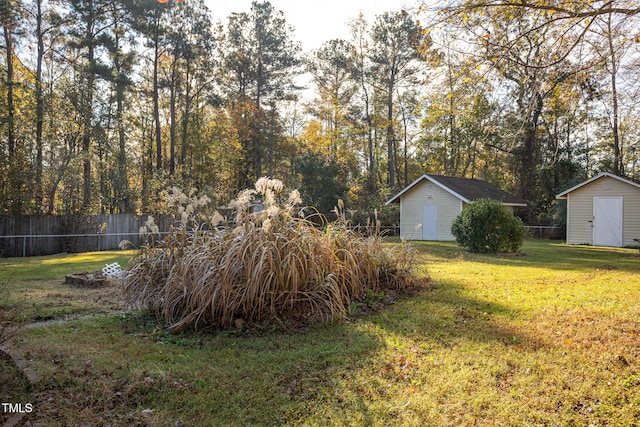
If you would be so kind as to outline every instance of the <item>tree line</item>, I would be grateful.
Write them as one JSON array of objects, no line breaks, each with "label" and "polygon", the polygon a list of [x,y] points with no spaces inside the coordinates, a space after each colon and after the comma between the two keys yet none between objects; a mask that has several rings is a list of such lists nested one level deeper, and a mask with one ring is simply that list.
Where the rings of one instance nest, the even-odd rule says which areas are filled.
[{"label": "tree line", "polygon": [[223,21],[214,22],[203,0],[160,3],[155,0],[0,0],[1,47],[0,118],[0,214],[131,213],[163,213],[160,192],[169,187],[196,188],[222,206],[263,175],[281,179],[288,187],[300,189],[304,202],[327,214],[340,198],[362,216],[377,208],[393,222],[394,212],[382,208],[386,199],[424,173],[431,173],[485,179],[531,202],[524,219],[530,222],[552,222],[557,211],[553,196],[561,189],[603,169],[638,179],[638,69],[640,33],[633,20],[638,11],[615,5],[592,12],[595,2],[544,7],[498,2],[457,2],[384,13],[369,22],[361,15],[350,20],[350,38],[329,40],[316,50],[303,52],[285,15],[267,1],[254,1],[249,11],[234,12]]}]

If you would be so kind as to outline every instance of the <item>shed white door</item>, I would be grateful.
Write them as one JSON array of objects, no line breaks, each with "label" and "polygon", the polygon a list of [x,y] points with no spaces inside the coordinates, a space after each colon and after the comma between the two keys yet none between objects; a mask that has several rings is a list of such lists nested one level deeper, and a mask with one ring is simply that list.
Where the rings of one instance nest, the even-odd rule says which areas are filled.
[{"label": "shed white door", "polygon": [[438,212],[438,205],[423,205],[422,212],[422,240],[438,240],[437,226]]},{"label": "shed white door", "polygon": [[622,196],[614,197],[594,197],[593,202],[593,244],[597,246],[614,246],[618,247],[622,246],[623,200]]}]

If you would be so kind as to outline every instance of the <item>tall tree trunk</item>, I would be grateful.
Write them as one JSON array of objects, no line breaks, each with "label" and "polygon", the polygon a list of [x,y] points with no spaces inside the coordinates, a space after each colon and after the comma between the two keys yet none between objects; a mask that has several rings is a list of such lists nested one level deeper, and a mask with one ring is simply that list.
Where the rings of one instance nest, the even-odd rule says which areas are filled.
[{"label": "tall tree trunk", "polygon": [[407,113],[404,106],[402,98],[399,106],[401,110],[403,127],[403,161],[404,183],[403,187],[408,187],[408,135],[407,128],[408,124]]},{"label": "tall tree trunk", "polygon": [[172,65],[171,77],[170,94],[170,147],[169,174],[173,177],[175,170],[176,127],[176,96],[178,88],[177,87],[177,58]]},{"label": "tall tree trunk", "polygon": [[42,182],[43,178],[43,142],[44,108],[44,102],[42,82],[42,70],[44,54],[44,45],[42,25],[43,18],[42,11],[42,0],[36,0],[36,8],[37,6],[36,16],[37,55],[35,85],[36,111],[36,157],[35,180],[35,186],[34,190],[35,194],[36,208],[39,213],[42,209],[43,195],[44,191]]},{"label": "tall tree trunk", "polygon": [[536,92],[534,96],[534,100],[531,107],[532,109],[530,118],[525,125],[524,143],[520,155],[520,182],[521,188],[520,195],[523,200],[534,200],[536,193],[536,171],[539,161],[539,148],[537,132],[538,123],[543,107],[543,97],[540,92]]},{"label": "tall tree trunk", "polygon": [[275,140],[275,130],[274,128],[276,120],[276,107],[275,102],[271,102],[271,107],[269,125],[267,134],[268,142],[268,176],[273,177],[274,173],[274,162]]},{"label": "tall tree trunk", "polygon": [[[99,201],[100,214],[103,215],[106,213],[105,204],[111,198],[108,190],[107,183],[108,178],[107,176],[106,159],[107,155],[106,150],[107,150],[105,136],[101,134],[97,136],[96,140],[98,159],[98,168],[97,173],[99,176]],[[111,115],[111,111],[109,111],[108,122],[110,122]],[[110,127],[110,123],[108,123],[106,127],[108,133]],[[109,203],[111,210],[114,203]]]},{"label": "tall tree trunk", "polygon": [[115,201],[112,205],[112,211],[114,208],[120,213],[125,213],[131,211],[129,196],[129,184],[127,174],[126,147],[126,133],[124,119],[124,108],[126,93],[128,82],[125,72],[126,66],[122,60],[122,56],[118,53],[121,48],[121,35],[120,18],[117,9],[114,9],[114,39],[115,51],[113,54],[113,59],[116,76],[114,83],[115,88],[116,112],[115,117],[118,140],[118,149],[116,159],[116,178],[114,188]]},{"label": "tall tree trunk", "polygon": [[393,86],[389,85],[387,89],[388,90],[387,103],[387,130],[386,130],[388,165],[388,183],[391,190],[395,189],[395,164],[394,160],[395,156],[394,143],[393,114]]},{"label": "tall tree trunk", "polygon": [[185,80],[185,103],[184,112],[182,120],[182,134],[181,149],[180,162],[183,169],[182,178],[186,180],[187,171],[188,169],[186,163],[188,147],[188,130],[190,114],[190,105],[191,101],[190,84],[191,86],[190,77],[190,61],[186,61]]},{"label": "tall tree trunk", "polygon": [[10,30],[5,23],[3,26],[3,31],[6,50],[6,79],[7,101],[6,124],[7,122],[7,141],[9,161],[13,162],[15,158],[15,117],[14,94],[13,88],[14,84],[13,55],[13,38]]},{"label": "tall tree trunk", "polygon": [[150,192],[150,186],[149,182],[152,180],[154,169],[153,161],[154,153],[154,132],[149,130],[152,126],[151,121],[147,122],[145,118],[145,122],[142,126],[142,131],[141,140],[143,143],[142,152],[143,150],[142,173],[142,183],[141,202],[142,206],[148,206],[151,201],[153,196]]},{"label": "tall tree trunk", "polygon": [[243,152],[242,159],[242,164],[237,168],[242,171],[242,174],[239,178],[239,182],[238,191],[248,188],[251,188],[251,178],[252,166],[254,161],[253,148],[253,138],[247,137],[241,137],[242,139]]},{"label": "tall tree trunk", "polygon": [[367,179],[368,189],[370,193],[375,192],[376,188],[375,172],[376,168],[375,155],[373,128],[373,121],[369,109],[369,99],[368,92],[366,91],[364,82],[361,83],[364,91],[365,101],[365,120],[367,127],[368,160],[368,175]]},{"label": "tall tree trunk", "polygon": [[88,69],[86,74],[87,78],[87,85],[85,93],[85,102],[83,108],[84,121],[82,141],[83,175],[83,202],[82,207],[85,211],[89,209],[91,204],[92,189],[91,180],[91,160],[90,151],[93,121],[93,101],[95,78],[94,70],[95,64],[95,46],[95,42],[93,34],[94,13],[93,6],[93,2],[89,0],[89,13],[87,17],[86,24],[85,42],[87,45],[87,57]]},{"label": "tall tree trunk", "polygon": [[368,145],[368,175],[367,179],[369,190],[371,193],[375,192],[376,186],[375,174],[376,166],[375,158],[374,141],[372,129],[372,121],[371,116],[367,113],[366,121],[368,127],[367,131]]},{"label": "tall tree trunk", "polygon": [[[457,156],[459,155],[456,148],[459,141],[455,141],[454,138],[456,123],[456,119],[454,103],[454,97],[452,96],[448,99],[449,105],[449,113],[447,118],[448,130],[448,134],[445,142],[448,146],[448,150],[444,149],[444,171],[445,175],[449,175],[456,176],[458,172],[457,167]],[[448,85],[449,93],[453,95],[455,88],[453,73],[453,71],[450,63],[448,63]]]},{"label": "tall tree trunk", "polygon": [[3,31],[6,50],[6,77],[7,103],[6,122],[7,140],[9,167],[9,183],[10,187],[9,191],[10,211],[16,214],[22,214],[22,172],[20,165],[23,154],[16,148],[15,127],[14,83],[13,54],[13,36],[6,22],[3,26]]},{"label": "tall tree trunk", "polygon": [[404,182],[403,187],[407,187],[408,185],[408,142],[407,127],[406,129],[407,124],[405,120],[404,129],[404,140],[403,153],[404,175]]},{"label": "tall tree trunk", "polygon": [[[94,77],[90,71],[88,77],[86,97],[84,125],[82,143],[83,173],[83,209],[87,210],[90,207],[92,191],[91,187],[91,161],[90,154],[91,138],[93,119],[92,121],[93,115],[92,107],[93,101],[93,91]],[[90,54],[93,59],[93,48],[90,48],[91,54]]]},{"label": "tall tree trunk", "polygon": [[262,174],[262,148],[261,146],[264,138],[263,135],[263,130],[258,128],[261,126],[262,118],[262,112],[261,101],[263,86],[263,66],[261,57],[258,62],[256,82],[256,94],[255,105],[256,109],[255,114],[256,116],[253,124],[255,127],[253,134],[252,143],[253,163],[254,175],[253,177],[254,181],[260,178]]},{"label": "tall tree trunk", "polygon": [[153,89],[154,111],[155,132],[156,154],[156,169],[162,169],[162,154],[161,131],[159,105],[159,58],[160,54],[159,35],[159,9],[156,9],[156,16],[154,38],[154,52],[153,75]]},{"label": "tall tree trunk", "polygon": [[117,170],[116,201],[117,208],[121,214],[129,211],[128,190],[128,180],[126,170],[126,146],[125,129],[123,116],[124,108],[125,89],[123,83],[119,81],[116,86],[116,118],[118,134],[118,141]]},{"label": "tall tree trunk", "polygon": [[619,175],[624,174],[624,170],[622,162],[619,132],[619,110],[617,88],[617,60],[616,51],[613,44],[612,23],[612,15],[609,14],[607,23],[608,27],[608,43],[611,66],[610,76],[611,80],[613,119],[612,127],[613,137],[614,161],[614,174]]}]

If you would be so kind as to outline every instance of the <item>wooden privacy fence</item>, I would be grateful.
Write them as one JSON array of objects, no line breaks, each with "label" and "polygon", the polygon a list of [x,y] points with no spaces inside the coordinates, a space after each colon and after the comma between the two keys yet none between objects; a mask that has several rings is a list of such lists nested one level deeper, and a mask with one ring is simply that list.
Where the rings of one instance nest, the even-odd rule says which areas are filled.
[{"label": "wooden privacy fence", "polygon": [[[106,250],[117,248],[122,240],[128,240],[138,247],[143,242],[138,230],[147,221],[148,215],[122,214],[113,215],[17,216],[0,216],[0,257],[21,257],[62,253],[84,252]],[[553,226],[526,226],[529,237],[551,239],[564,239],[565,228]],[[169,216],[163,215],[153,216],[162,236],[168,231],[174,220]],[[399,236],[399,227],[383,226],[379,229],[384,236]],[[362,233],[363,227],[353,227]]]},{"label": "wooden privacy fence", "polygon": [[[148,215],[122,214],[112,215],[16,216],[0,216],[0,255],[5,257],[45,255],[67,252],[84,252],[104,250],[118,248],[121,240],[128,240],[138,247],[143,242],[138,231],[147,219]],[[153,216],[161,232],[167,232],[173,220],[168,216]]]}]

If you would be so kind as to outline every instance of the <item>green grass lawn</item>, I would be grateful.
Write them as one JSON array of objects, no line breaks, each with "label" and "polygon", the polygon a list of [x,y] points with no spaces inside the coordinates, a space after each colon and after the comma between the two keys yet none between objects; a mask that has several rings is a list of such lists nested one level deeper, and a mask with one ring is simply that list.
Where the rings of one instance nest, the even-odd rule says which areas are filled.
[{"label": "green grass lawn", "polygon": [[72,273],[91,272],[102,269],[106,265],[117,261],[124,269],[136,251],[107,251],[76,254],[63,254],[48,256],[21,258],[8,258],[0,259],[0,309],[9,307],[18,311],[22,320],[27,323],[60,318],[66,316],[108,312],[118,307],[119,295],[117,288],[101,289],[83,288],[64,284],[64,275]]},{"label": "green grass lawn", "polygon": [[[146,316],[129,314],[98,317],[23,331],[13,344],[43,380],[29,392],[36,411],[26,418],[37,425],[132,425],[175,426],[179,420],[186,425],[340,425],[419,426],[610,425],[640,425],[640,260],[637,250],[575,246],[530,239],[517,256],[472,255],[451,243],[417,243],[434,287],[418,295],[396,301],[375,313],[336,324],[291,331],[234,331],[169,335]],[[19,280],[0,272],[0,285],[12,292],[14,304],[27,304],[18,294],[60,279],[49,275],[39,259],[29,259],[32,267],[24,269]],[[36,306],[47,299],[35,299]]]}]

